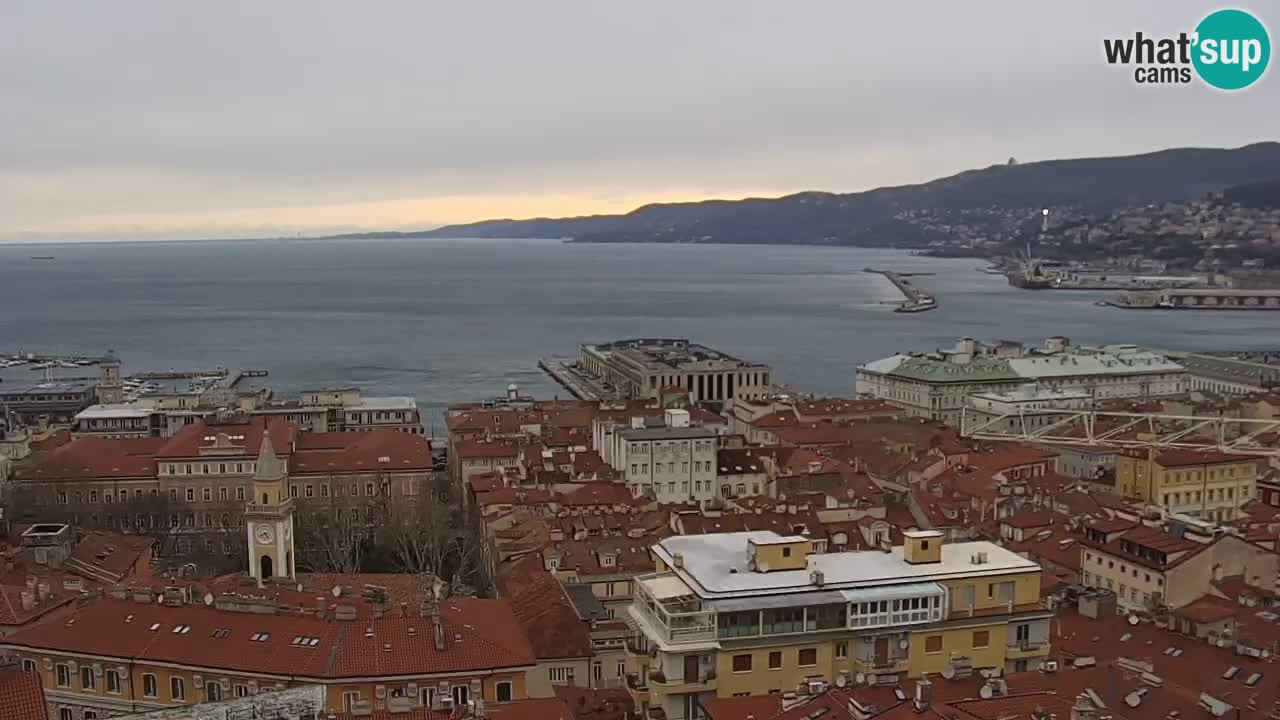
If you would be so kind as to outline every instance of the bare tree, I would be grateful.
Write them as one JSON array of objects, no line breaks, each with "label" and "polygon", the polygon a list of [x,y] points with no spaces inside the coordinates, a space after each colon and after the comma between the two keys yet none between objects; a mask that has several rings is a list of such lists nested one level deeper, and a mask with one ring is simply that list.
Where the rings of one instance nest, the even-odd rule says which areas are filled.
[{"label": "bare tree", "polygon": [[485,585],[482,581],[480,547],[462,509],[441,486],[447,483],[447,478],[435,478],[432,483],[430,492],[420,495],[415,502],[384,502],[375,541],[388,555],[393,568],[399,572],[432,576],[449,585],[454,595],[473,595]]},{"label": "bare tree", "polygon": [[368,536],[368,521],[360,519],[360,506],[338,507],[331,502],[328,507],[309,509],[296,515],[296,545],[299,563],[313,572],[351,573],[360,572]]}]

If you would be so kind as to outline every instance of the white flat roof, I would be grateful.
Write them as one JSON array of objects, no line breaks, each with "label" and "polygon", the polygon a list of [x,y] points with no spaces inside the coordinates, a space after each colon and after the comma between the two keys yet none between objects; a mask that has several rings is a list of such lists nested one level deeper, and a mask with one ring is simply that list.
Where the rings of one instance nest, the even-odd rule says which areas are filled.
[{"label": "white flat roof", "polygon": [[[875,550],[814,554],[807,557],[807,568],[763,573],[751,571],[747,566],[749,540],[758,544],[776,543],[782,537],[772,531],[743,532],[671,537],[663,540],[652,549],[701,599],[714,599],[726,597],[816,591],[809,574],[814,570],[823,571],[825,590],[870,587],[982,575],[986,576],[1039,570],[1039,565],[991,542],[981,541],[942,544],[940,562],[911,564],[904,560],[902,546],[892,548],[890,552]],[[978,553],[985,553],[987,561],[979,565],[972,564],[971,558]],[[672,556],[675,552],[682,555],[682,567],[675,568]]]},{"label": "white flat roof", "polygon": [[151,417],[153,411],[145,407],[133,404],[121,403],[119,404],[97,404],[89,406],[75,416],[77,420],[110,419],[138,419]]},{"label": "white flat roof", "polygon": [[345,407],[349,410],[404,410],[416,408],[416,401],[414,397],[400,396],[389,396],[385,397],[363,397],[357,402]]}]

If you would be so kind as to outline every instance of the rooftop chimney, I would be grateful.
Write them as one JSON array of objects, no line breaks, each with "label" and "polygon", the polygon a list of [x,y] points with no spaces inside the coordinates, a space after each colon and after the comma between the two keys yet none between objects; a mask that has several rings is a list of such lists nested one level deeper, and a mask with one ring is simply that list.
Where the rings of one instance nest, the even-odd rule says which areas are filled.
[{"label": "rooftop chimney", "polygon": [[437,599],[433,599],[431,605],[431,617],[433,625],[434,643],[437,652],[444,652],[446,648],[446,640],[443,626],[440,615],[439,602]]},{"label": "rooftop chimney", "polygon": [[914,702],[914,708],[917,713],[923,713],[931,707],[932,703],[932,683],[923,677],[917,681]]}]

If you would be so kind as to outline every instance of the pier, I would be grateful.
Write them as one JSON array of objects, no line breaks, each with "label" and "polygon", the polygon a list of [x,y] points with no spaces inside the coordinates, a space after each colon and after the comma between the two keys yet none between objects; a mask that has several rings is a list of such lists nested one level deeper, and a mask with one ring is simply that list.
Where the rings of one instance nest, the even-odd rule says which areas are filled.
[{"label": "pier", "polygon": [[1177,309],[1230,311],[1251,310],[1280,310],[1280,289],[1263,289],[1249,290],[1214,288],[1178,288],[1149,291],[1134,291],[1121,293],[1117,298],[1100,303],[1108,306],[1129,309]]},{"label": "pier", "polygon": [[538,366],[577,399],[581,400],[594,401],[609,397],[614,394],[602,385],[599,381],[587,376],[577,368],[578,358],[550,356],[539,360]]},{"label": "pier", "polygon": [[930,275],[934,273],[901,273],[885,270],[879,270],[868,267],[864,269],[864,272],[881,275],[888,279],[904,297],[904,301],[895,308],[895,312],[901,312],[905,313],[920,312],[936,309],[939,305],[934,297],[913,285],[907,278],[918,275]]}]

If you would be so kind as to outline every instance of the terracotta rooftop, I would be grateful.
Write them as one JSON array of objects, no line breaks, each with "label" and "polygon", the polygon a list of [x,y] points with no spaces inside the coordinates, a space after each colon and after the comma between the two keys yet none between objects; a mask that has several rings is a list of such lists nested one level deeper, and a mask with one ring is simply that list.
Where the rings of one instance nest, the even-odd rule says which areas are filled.
[{"label": "terracotta rooftop", "polygon": [[375,620],[340,621],[295,614],[268,614],[231,611],[195,605],[171,606],[107,598],[80,608],[65,618],[30,626],[5,639],[7,645],[247,672],[322,679],[392,675],[428,675],[534,665],[534,654],[509,605],[503,601],[457,598],[442,602],[440,614],[446,646],[439,652],[432,641],[433,625],[430,617],[389,615]]},{"label": "terracotta rooftop", "polygon": [[558,580],[544,569],[542,557],[534,552],[505,568],[500,584],[502,594],[508,601],[538,660],[587,658],[594,656],[589,626],[579,616]]},{"label": "terracotta rooftop", "polygon": [[425,436],[388,429],[365,432],[299,433],[294,452],[289,460],[290,474],[301,474],[338,472],[399,471],[429,471],[433,467],[429,441]]},{"label": "terracotta rooftop", "polygon": [[38,673],[0,671],[0,709],[5,720],[48,720],[47,710],[40,677]]}]

